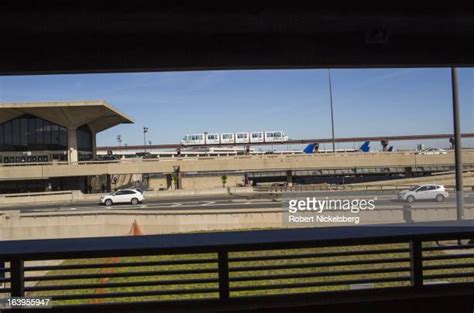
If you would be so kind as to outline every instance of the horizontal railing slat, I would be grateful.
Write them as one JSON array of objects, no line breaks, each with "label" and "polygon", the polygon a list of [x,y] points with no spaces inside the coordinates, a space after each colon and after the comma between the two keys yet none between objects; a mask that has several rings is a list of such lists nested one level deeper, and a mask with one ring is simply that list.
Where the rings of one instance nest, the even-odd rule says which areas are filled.
[{"label": "horizontal railing slat", "polygon": [[311,282],[290,284],[274,284],[260,285],[244,286],[230,287],[230,292],[243,291],[253,291],[275,289],[295,289],[300,288],[321,287],[330,286],[347,285],[356,284],[379,283],[396,282],[405,281],[409,282],[410,278],[409,276],[401,276],[399,277],[391,277],[381,278],[365,279],[343,280],[334,281],[318,282]]},{"label": "horizontal railing slat", "polygon": [[320,253],[310,253],[286,255],[266,255],[258,256],[236,257],[229,257],[229,261],[232,262],[258,261],[273,260],[293,259],[308,258],[336,257],[347,256],[352,256],[371,255],[375,254],[402,253],[408,253],[409,249],[391,249],[371,250],[349,251],[334,252]]},{"label": "horizontal railing slat", "polygon": [[230,281],[233,282],[264,280],[290,279],[301,278],[328,277],[336,276],[353,275],[381,274],[386,273],[394,273],[398,272],[402,273],[410,270],[410,267],[395,267],[393,268],[367,269],[363,270],[351,270],[341,271],[315,272],[294,273],[288,274],[274,274],[266,275],[246,276],[230,277]]},{"label": "horizontal railing slat", "polygon": [[275,249],[297,248],[320,247],[335,247],[374,244],[404,243],[415,237],[420,240],[428,241],[441,240],[452,240],[460,238],[474,238],[474,230],[471,225],[455,224],[456,227],[437,226],[403,227],[384,227],[380,226],[362,227],[340,227],[289,229],[246,231],[217,233],[179,234],[140,236],[56,239],[10,241],[0,241],[0,260],[9,261],[14,259],[31,260],[41,260],[106,257],[115,256],[136,256],[166,254],[189,254],[214,252],[221,248],[225,248],[228,252],[241,251],[253,251]]},{"label": "horizontal railing slat", "polygon": [[434,274],[429,274],[424,276],[425,279],[437,279],[456,278],[463,278],[474,277],[474,272],[464,272],[462,273],[452,273]]},{"label": "horizontal railing slat", "polygon": [[25,277],[25,281],[52,281],[82,279],[112,278],[117,277],[129,277],[152,276],[181,275],[192,274],[204,274],[217,273],[217,269],[183,269],[181,270],[153,271],[138,271],[134,272],[114,273],[109,273],[101,272],[103,273],[85,274],[63,275],[58,275],[36,276]]},{"label": "horizontal railing slat", "polygon": [[105,268],[128,267],[137,267],[156,266],[175,265],[208,264],[217,263],[217,258],[209,258],[207,259],[198,259],[190,260],[192,259],[180,260],[171,260],[140,262],[133,262],[111,263],[104,263],[82,264],[51,265],[39,266],[25,266],[25,271],[40,271],[63,270],[90,269],[95,268]]},{"label": "horizontal railing slat", "polygon": [[462,263],[448,264],[442,263],[444,264],[434,265],[424,265],[423,268],[425,270],[444,270],[449,269],[474,268],[474,263]]},{"label": "horizontal railing slat", "polygon": [[204,279],[197,279],[175,280],[151,281],[124,282],[118,282],[86,284],[79,284],[57,285],[42,285],[30,287],[26,287],[24,291],[53,291],[72,290],[83,289],[106,288],[113,288],[136,287],[159,286],[173,285],[196,284],[202,284],[217,283],[219,282],[218,278],[208,278]]},{"label": "horizontal railing slat", "polygon": [[333,262],[302,263],[287,264],[277,265],[264,265],[248,266],[230,267],[229,270],[230,272],[253,271],[270,270],[291,269],[319,267],[348,266],[355,265],[382,264],[387,263],[392,263],[409,262],[411,258],[405,257],[407,258],[390,258],[384,259],[362,260],[343,261]]},{"label": "horizontal railing slat", "polygon": [[423,247],[423,251],[434,251],[453,250],[465,250],[474,249],[474,245],[472,244],[469,244],[465,245],[461,245],[445,246],[439,245],[441,246],[435,246]]},{"label": "horizontal railing slat", "polygon": [[218,288],[201,288],[199,289],[193,289],[161,290],[146,291],[126,292],[105,293],[85,294],[78,294],[62,295],[52,296],[52,300],[75,300],[86,299],[109,298],[113,298],[136,297],[157,296],[164,295],[180,295],[201,294],[216,293],[219,291]]},{"label": "horizontal railing slat", "polygon": [[474,258],[474,254],[447,254],[441,255],[442,254],[438,255],[423,256],[423,260],[425,261],[444,260],[455,259]]}]

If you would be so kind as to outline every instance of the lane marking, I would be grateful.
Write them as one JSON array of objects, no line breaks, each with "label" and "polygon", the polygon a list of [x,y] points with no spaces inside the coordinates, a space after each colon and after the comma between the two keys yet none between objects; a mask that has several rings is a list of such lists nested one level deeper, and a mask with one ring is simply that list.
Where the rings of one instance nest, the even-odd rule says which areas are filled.
[{"label": "lane marking", "polygon": [[216,204],[215,203],[214,201],[209,201],[205,203],[200,205],[201,206],[207,206],[212,204]]}]

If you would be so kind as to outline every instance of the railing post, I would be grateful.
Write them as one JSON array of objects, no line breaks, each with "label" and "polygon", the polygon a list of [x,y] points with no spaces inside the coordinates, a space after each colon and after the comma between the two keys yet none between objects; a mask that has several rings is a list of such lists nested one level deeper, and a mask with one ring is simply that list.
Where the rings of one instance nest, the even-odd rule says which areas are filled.
[{"label": "railing post", "polygon": [[419,239],[414,239],[410,241],[410,260],[411,276],[410,274],[411,280],[411,285],[414,287],[419,287],[423,286],[423,274],[422,251],[422,243]]},{"label": "railing post", "polygon": [[23,297],[25,293],[24,287],[24,262],[23,260],[15,259],[17,260],[13,260],[10,262],[10,266],[11,292],[11,296],[14,297]]},{"label": "railing post", "polygon": [[219,286],[219,299],[222,300],[228,300],[229,298],[230,293],[229,288],[229,271],[228,256],[228,252],[224,250],[219,250],[218,255],[218,264]]}]

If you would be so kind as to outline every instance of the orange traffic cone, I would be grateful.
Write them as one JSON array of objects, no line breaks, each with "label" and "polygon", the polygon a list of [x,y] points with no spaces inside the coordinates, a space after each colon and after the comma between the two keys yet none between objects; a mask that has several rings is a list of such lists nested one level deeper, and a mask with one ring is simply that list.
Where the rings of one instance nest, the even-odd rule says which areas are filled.
[{"label": "orange traffic cone", "polygon": [[133,236],[139,236],[143,235],[143,232],[141,228],[137,222],[138,221],[134,220],[129,231],[128,235]]}]

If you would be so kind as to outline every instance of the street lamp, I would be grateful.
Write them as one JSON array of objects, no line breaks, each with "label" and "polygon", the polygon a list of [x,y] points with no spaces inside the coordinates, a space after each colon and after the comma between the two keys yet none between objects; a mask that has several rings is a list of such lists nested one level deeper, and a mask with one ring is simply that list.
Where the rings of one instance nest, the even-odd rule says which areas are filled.
[{"label": "street lamp", "polygon": [[328,73],[329,89],[330,102],[331,116],[332,137],[333,154],[334,152],[335,154],[335,143],[334,124],[334,119],[333,104],[332,91],[332,87],[331,74],[330,69],[328,69]]},{"label": "street lamp", "polygon": [[116,136],[117,141],[119,145],[120,148],[122,142],[121,135],[120,134]]},{"label": "street lamp", "polygon": [[143,128],[144,142],[144,152],[146,152],[146,133],[148,132],[149,128],[144,126]]},{"label": "street lamp", "polygon": [[452,100],[453,110],[454,136],[453,143],[454,141],[455,159],[455,180],[456,196],[457,218],[459,220],[464,220],[465,216],[464,207],[463,184],[463,166],[462,157],[461,134],[461,128],[460,113],[459,102],[458,79],[457,68],[451,67]]}]

